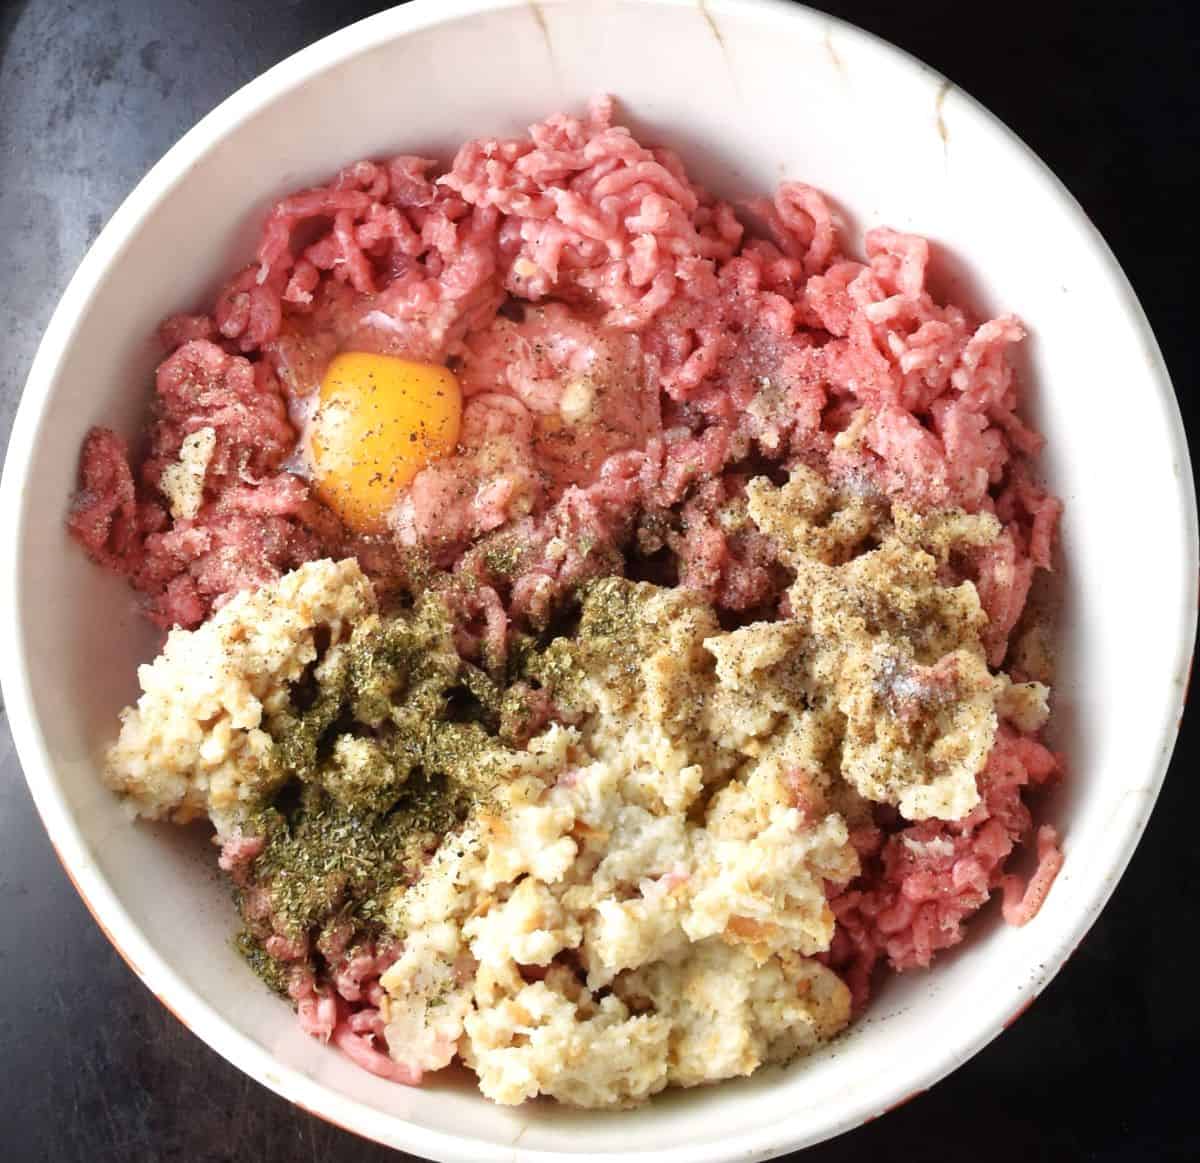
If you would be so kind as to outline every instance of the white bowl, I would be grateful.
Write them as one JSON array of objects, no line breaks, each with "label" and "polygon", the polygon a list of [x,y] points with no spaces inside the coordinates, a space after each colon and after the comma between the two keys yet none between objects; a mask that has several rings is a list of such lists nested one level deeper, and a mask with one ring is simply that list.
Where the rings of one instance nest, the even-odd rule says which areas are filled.
[{"label": "white bowl", "polygon": [[[652,1151],[662,1163],[761,1159],[823,1139],[884,1111],[965,1061],[1026,1006],[1071,953],[1110,894],[1142,831],[1170,757],[1184,695],[1196,618],[1196,521],[1186,443],[1167,374],[1144,315],[1110,252],[1066,191],[1025,147],[978,105],[916,61],[865,34],[802,7],[753,1],[421,0],[340,31],[267,72],[205,118],[142,181],[97,240],[66,291],[40,346],[16,420],[0,498],[5,548],[0,594],[6,706],[30,788],[64,865],[99,922],[138,975],[202,1039],[244,1071],[302,1107],[375,1140],[440,1160],[612,1160]],[[82,435],[96,421],[136,432],[157,358],[153,330],[164,312],[196,306],[248,253],[259,216],[272,197],[326,175],[350,159],[400,150],[445,155],[466,136],[515,132],[553,109],[578,106],[598,90],[617,93],[636,129],[678,147],[699,179],[726,194],[769,189],[785,174],[816,184],[838,199],[855,231],[880,222],[929,235],[948,251],[939,260],[943,287],[984,310],[1013,309],[1032,330],[1023,357],[1035,418],[1049,437],[1046,475],[1065,500],[1062,670],[1055,721],[1073,771],[1050,811],[1065,833],[1066,865],[1038,918],[1021,930],[981,917],[965,947],[933,969],[890,981],[861,1026],[818,1057],[738,1083],[664,1097],[636,1113],[597,1116],[536,1104],[513,1110],[489,1106],[463,1078],[412,1090],[379,1081],[302,1034],[287,1007],[268,996],[230,948],[235,916],[204,839],[166,827],[132,826],[97,778],[97,757],[135,689],[135,668],[157,645],[123,582],[90,565],[63,533]]]}]

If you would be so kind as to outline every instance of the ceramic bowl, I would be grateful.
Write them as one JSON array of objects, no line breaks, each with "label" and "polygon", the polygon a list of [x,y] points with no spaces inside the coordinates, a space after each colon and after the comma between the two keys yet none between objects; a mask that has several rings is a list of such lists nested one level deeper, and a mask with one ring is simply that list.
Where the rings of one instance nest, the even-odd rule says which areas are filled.
[{"label": "ceramic bowl", "polygon": [[[363,1135],[427,1158],[476,1162],[617,1160],[652,1153],[659,1163],[763,1159],[828,1137],[881,1113],[961,1064],[1025,1009],[1077,945],[1112,891],[1144,827],[1171,754],[1187,680],[1196,613],[1196,524],[1187,448],[1170,382],[1145,317],[1110,251],[1062,185],[1010,132],[952,84],[895,48],[803,7],[750,0],[421,0],[347,28],[278,65],[227,100],[181,140],[132,192],[88,253],[54,314],[25,389],[3,478],[0,621],[6,706],[30,789],[68,873],[129,966],[200,1038],[252,1077],[304,1108]],[[1038,918],[1022,930],[1001,926],[994,905],[973,925],[969,942],[933,969],[889,981],[860,1025],[817,1057],[715,1087],[664,1096],[632,1114],[588,1114],[536,1103],[512,1110],[489,1105],[463,1076],[411,1090],[375,1079],[301,1033],[287,1006],[267,995],[230,946],[236,920],[205,837],[162,826],[132,825],[96,775],[118,709],[136,695],[135,667],[157,648],[124,583],[86,562],[62,527],[84,431],[98,421],[135,433],[149,394],[160,316],[201,302],[247,255],[268,202],[359,157],[402,150],[445,157],[467,136],[515,133],[553,109],[574,108],[599,91],[616,93],[634,130],[677,147],[699,180],[732,197],[794,176],[832,193],[855,236],[879,222],[928,235],[937,243],[940,288],[983,311],[1014,310],[1032,331],[1020,357],[1035,420],[1048,436],[1045,475],[1066,503],[1060,573],[1062,652],[1054,725],[1072,772],[1048,810],[1064,834],[1066,865]]]}]

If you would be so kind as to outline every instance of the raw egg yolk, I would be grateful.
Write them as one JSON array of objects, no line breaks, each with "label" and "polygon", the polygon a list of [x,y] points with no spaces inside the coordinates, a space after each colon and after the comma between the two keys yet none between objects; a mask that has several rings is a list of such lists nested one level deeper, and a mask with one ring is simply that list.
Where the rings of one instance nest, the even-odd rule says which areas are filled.
[{"label": "raw egg yolk", "polygon": [[400,491],[429,463],[452,452],[458,440],[462,407],[457,378],[445,367],[371,353],[349,352],[337,355],[330,364],[320,386],[319,405],[313,417],[310,438],[313,477],[319,496],[352,530],[365,533],[381,531]]}]

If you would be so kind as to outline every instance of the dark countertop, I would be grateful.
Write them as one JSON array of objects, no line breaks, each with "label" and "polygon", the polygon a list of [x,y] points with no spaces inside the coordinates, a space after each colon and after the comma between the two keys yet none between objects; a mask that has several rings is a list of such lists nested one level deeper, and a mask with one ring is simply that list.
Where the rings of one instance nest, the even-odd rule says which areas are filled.
[{"label": "dark countertop", "polygon": [[[1198,805],[1189,763],[1199,736],[1193,712],[1150,828],[1113,900],[1076,955],[1018,1025],[934,1090],[884,1118],[805,1154],[806,1163],[829,1163],[862,1158],[944,1161],[1184,1160],[1200,1157],[1200,1136],[1192,1108],[1200,1025],[1194,992],[1199,851],[1187,812]],[[72,891],[37,820],[4,725],[0,730],[0,1139],[5,1159],[125,1163],[129,1160],[290,1162],[303,1158],[385,1163],[402,1157],[356,1139],[291,1107],[236,1071],[176,1022],[121,963]],[[0,0],[0,439],[4,443],[35,344],[72,270],[107,217],[153,161],[205,111],[276,60],[384,4],[289,0]],[[981,100],[1029,142],[1066,182],[1113,246],[1147,309],[1192,423],[1197,356],[1193,271],[1197,256],[1196,183],[1200,141],[1200,89],[1193,73],[1200,42],[1200,11],[1182,0],[1084,5],[1028,0],[982,6],[949,0],[900,5],[882,0],[844,0],[824,7],[909,49]],[[1097,397],[1121,392],[1122,384],[1097,384]]]}]

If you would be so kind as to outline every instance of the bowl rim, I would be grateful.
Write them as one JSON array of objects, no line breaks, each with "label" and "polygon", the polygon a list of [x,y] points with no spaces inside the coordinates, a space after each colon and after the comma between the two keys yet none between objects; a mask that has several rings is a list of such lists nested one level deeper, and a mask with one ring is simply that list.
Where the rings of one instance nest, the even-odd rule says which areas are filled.
[{"label": "bowl rim", "polygon": [[[425,1128],[336,1092],[287,1066],[240,1032],[178,977],[146,940],[88,854],[87,845],[55,783],[52,762],[36,717],[25,662],[25,633],[18,614],[21,585],[15,552],[0,563],[0,639],[16,647],[0,673],[0,684],[17,753],[37,809],[64,870],[105,936],[144,984],[190,1030],[234,1066],[309,1113],[376,1142],[438,1160],[612,1163],[631,1154],[620,1150],[576,1154],[494,1142]],[[536,0],[414,0],[344,27],[285,58],[222,101],[171,147],[125,198],[86,253],[57,304],[33,360],[15,416],[0,486],[0,544],[18,545],[25,528],[24,487],[49,394],[80,320],[107,270],[136,233],[143,218],[184,179],[193,162],[257,112],[322,73],[363,52],[418,31],[494,11],[539,6]],[[804,25],[885,50],[927,77],[934,88],[954,89],[959,113],[1019,157],[1081,227],[1104,264],[1111,291],[1122,301],[1132,327],[1140,332],[1178,466],[1178,537],[1190,569],[1178,582],[1176,673],[1189,674],[1197,619],[1197,511],[1186,434],[1168,370],[1143,309],[1110,248],[1066,186],[1012,130],[968,94],[908,52],[844,20],[783,0],[620,0],[658,7],[698,7],[711,22],[725,14]],[[920,1093],[978,1052],[1014,1020],[1057,973],[1100,914],[1137,846],[1150,815],[1147,809],[1110,848],[1111,861],[1071,921],[1043,942],[1038,972],[1016,1013],[1007,1012],[1012,1001],[983,1007],[976,1030],[913,1073],[848,1095],[842,1110],[820,1123],[790,1124],[788,1116],[733,1137],[652,1150],[661,1163],[721,1163],[768,1158],[831,1138]],[[1155,738],[1147,807],[1156,799],[1170,761],[1186,697],[1186,683],[1180,683]],[[556,7],[574,0],[541,0],[541,6]]]}]

